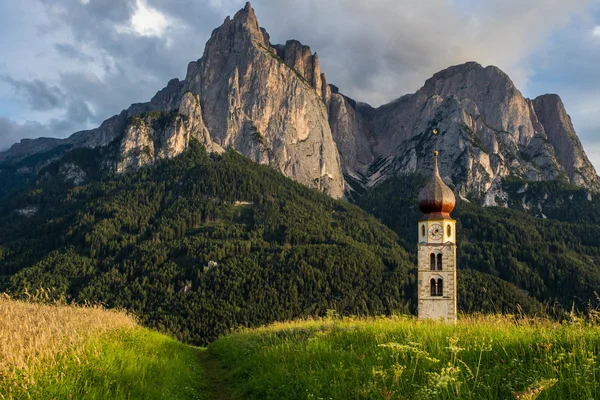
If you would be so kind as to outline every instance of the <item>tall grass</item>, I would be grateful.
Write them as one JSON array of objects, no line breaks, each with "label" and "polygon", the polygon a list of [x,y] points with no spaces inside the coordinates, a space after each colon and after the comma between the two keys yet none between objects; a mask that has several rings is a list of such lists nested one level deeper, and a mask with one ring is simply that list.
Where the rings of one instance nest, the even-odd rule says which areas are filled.
[{"label": "tall grass", "polygon": [[369,319],[331,319],[276,324],[258,329],[242,331],[222,338],[209,346],[210,353],[229,371],[225,380],[234,388],[237,398],[260,399],[552,399],[600,399],[600,369],[597,356],[600,349],[600,327],[579,321],[561,324],[541,319],[516,319],[504,316],[462,318],[456,326],[404,317]]},{"label": "tall grass", "polygon": [[5,296],[0,299],[0,399],[208,399],[198,356],[200,350],[180,343],[166,336],[139,327],[133,319],[124,313],[104,310],[98,307],[74,307],[34,304],[16,301]]}]

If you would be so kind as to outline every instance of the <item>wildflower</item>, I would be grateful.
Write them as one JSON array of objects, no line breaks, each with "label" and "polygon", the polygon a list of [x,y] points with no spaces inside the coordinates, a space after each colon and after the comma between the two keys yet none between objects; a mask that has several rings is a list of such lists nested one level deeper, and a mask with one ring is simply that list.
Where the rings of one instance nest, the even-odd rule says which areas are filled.
[{"label": "wildflower", "polygon": [[396,363],[392,365],[392,368],[394,376],[394,383],[397,384],[398,384],[399,379],[405,370],[407,366]]},{"label": "wildflower", "polygon": [[460,367],[456,366],[456,367],[449,365],[448,367],[444,368],[439,372],[428,373],[430,387],[438,389],[447,389],[453,385],[456,395],[459,395],[459,390],[461,383],[458,378],[461,371]]},{"label": "wildflower", "polygon": [[387,375],[387,374],[384,369],[383,366],[373,366],[372,369],[372,375],[375,377],[380,377],[384,381]]},{"label": "wildflower", "polygon": [[448,347],[445,348],[451,352],[451,353],[456,354],[460,352],[461,351],[466,350],[463,348],[458,346],[458,343],[459,339],[455,337],[451,338],[447,338],[447,339],[449,343]]}]

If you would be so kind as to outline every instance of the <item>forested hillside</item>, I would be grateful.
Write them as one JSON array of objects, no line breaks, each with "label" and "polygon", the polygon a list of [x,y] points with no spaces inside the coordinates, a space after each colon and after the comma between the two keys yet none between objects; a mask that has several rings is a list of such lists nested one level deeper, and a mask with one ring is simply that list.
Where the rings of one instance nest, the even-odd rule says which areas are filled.
[{"label": "forested hillside", "polygon": [[[365,194],[358,204],[396,231],[400,237],[358,207],[303,187],[273,169],[255,164],[235,151],[210,155],[198,143],[179,157],[124,175],[101,175],[100,150],[76,149],[40,172],[38,185],[0,201],[0,289],[24,297],[38,287],[53,288],[53,296],[80,302],[101,302],[110,307],[124,307],[136,313],[144,324],[170,332],[186,342],[204,343],[233,328],[326,313],[331,308],[343,315],[368,315],[415,312],[415,279],[416,222],[420,216],[415,195],[426,180],[417,176],[393,179]],[[599,226],[539,219],[521,212],[497,208],[484,209],[461,201],[454,215],[459,223],[459,310],[464,311],[544,313],[543,303],[553,306],[555,299],[568,308],[573,300],[580,307],[593,298],[600,279],[597,269]],[[89,183],[76,187],[64,182],[62,172],[69,163],[77,166],[88,178]]]},{"label": "forested hillside", "polygon": [[[539,199],[540,206],[551,218],[535,217],[542,214],[538,207],[528,209],[527,204],[519,202],[511,205],[517,209],[498,207],[484,208],[459,199],[452,216],[457,219],[458,265],[460,269],[483,272],[476,277],[468,277],[469,283],[464,280],[460,283],[471,288],[469,292],[462,292],[461,302],[463,311],[479,310],[481,301],[503,303],[510,300],[502,289],[489,294],[488,289],[499,284],[492,276],[512,283],[530,295],[556,309],[558,303],[569,310],[573,304],[583,311],[590,303],[597,304],[596,293],[600,287],[600,221],[596,200],[584,190],[554,182],[529,183],[523,187],[523,182],[507,182],[506,190],[525,199]],[[416,252],[417,234],[415,221],[421,216],[415,201],[419,190],[426,182],[426,178],[418,176],[404,176],[391,179],[362,196],[357,203],[399,234],[401,245],[412,253]]]},{"label": "forested hillside", "polygon": [[[167,331],[188,342],[205,343],[232,328],[325,313],[331,308],[342,314],[363,315],[410,311],[413,306],[414,265],[406,252],[396,242],[396,235],[359,208],[304,187],[270,168],[258,165],[233,151],[220,155],[208,155],[201,145],[193,145],[191,149],[180,156],[134,173],[107,176],[82,186],[70,187],[51,176],[60,166],[52,165],[40,175],[47,176],[38,186],[0,202],[0,273],[3,277],[1,290],[24,296],[41,286],[55,289],[54,294],[81,302],[101,302],[110,307],[125,307],[139,316],[144,324]],[[69,162],[87,163],[87,169],[93,169],[94,150],[69,155]]]}]

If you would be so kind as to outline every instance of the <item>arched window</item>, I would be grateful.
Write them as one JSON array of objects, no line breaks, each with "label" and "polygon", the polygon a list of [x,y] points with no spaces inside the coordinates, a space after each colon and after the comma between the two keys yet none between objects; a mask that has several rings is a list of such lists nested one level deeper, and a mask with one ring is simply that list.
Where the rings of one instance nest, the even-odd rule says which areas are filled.
[{"label": "arched window", "polygon": [[437,270],[441,271],[442,269],[442,255],[441,253],[437,255]]},{"label": "arched window", "polygon": [[433,277],[430,281],[430,295],[433,296],[437,296],[436,283],[436,281]]},{"label": "arched window", "polygon": [[426,234],[425,225],[423,225],[425,224],[421,225],[421,236],[425,236]]},{"label": "arched window", "polygon": [[450,237],[451,237],[452,232],[452,228],[450,224],[448,224],[447,227],[447,236]]},{"label": "arched window", "polygon": [[443,281],[440,277],[437,282],[437,296],[443,296]]},{"label": "arched window", "polygon": [[432,271],[436,269],[436,261],[435,254],[431,253],[430,256],[430,270],[432,270]]}]

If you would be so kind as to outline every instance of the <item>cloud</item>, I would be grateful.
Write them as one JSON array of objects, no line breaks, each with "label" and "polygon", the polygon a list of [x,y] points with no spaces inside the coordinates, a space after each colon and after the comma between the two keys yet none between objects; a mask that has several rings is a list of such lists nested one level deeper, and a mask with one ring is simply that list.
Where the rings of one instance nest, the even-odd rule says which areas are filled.
[{"label": "cloud", "polygon": [[600,53],[598,45],[598,40],[590,35],[598,21],[589,15],[580,15],[571,25],[569,29],[552,35],[546,42],[530,55],[527,61],[530,65],[535,65],[535,73],[529,86],[529,95],[535,95],[548,92],[557,93],[561,96],[579,137],[589,158],[596,167],[600,167],[600,134],[600,112],[600,99],[597,94],[600,87]]},{"label": "cloud", "polygon": [[91,127],[88,121],[90,112],[88,107],[85,103],[77,104],[70,104],[68,109],[62,116],[55,118],[50,118],[46,122],[42,123],[38,121],[29,121],[19,122],[6,117],[0,116],[0,151],[3,151],[11,147],[11,145],[18,142],[22,139],[32,139],[40,137],[44,137],[61,138],[80,130]]},{"label": "cloud", "polygon": [[65,102],[66,96],[64,92],[57,86],[49,84],[38,79],[35,79],[31,81],[17,80],[7,76],[0,78],[12,86],[16,93],[24,98],[24,99],[33,110],[44,111],[52,110],[58,108]]},{"label": "cloud", "polygon": [[8,118],[0,116],[0,151],[6,150],[13,144],[24,138],[35,138],[43,136],[50,136],[53,134],[48,127],[41,124],[39,122],[31,121],[23,123],[18,123]]},{"label": "cloud", "polygon": [[72,45],[67,43],[56,43],[55,48],[58,54],[66,58],[77,60],[83,63],[90,62],[94,61],[94,57],[85,53],[79,49]]},{"label": "cloud", "polygon": [[[255,0],[253,5],[263,26],[267,28],[275,43],[297,38],[319,52],[324,73],[345,93],[359,100],[378,105],[418,89],[428,77],[447,66],[474,60],[484,64],[494,64],[506,71],[520,88],[525,88],[532,73],[531,67],[521,62],[554,30],[569,23],[571,16],[585,11],[589,0],[550,0],[542,5],[535,1],[507,0],[493,0],[488,2],[432,0],[425,2],[413,0],[375,0],[367,2],[355,0],[308,1],[274,0]],[[243,5],[240,1],[154,0],[101,0],[84,4],[77,0],[65,0],[59,8],[52,0],[41,0],[57,20],[70,28],[79,43],[92,44],[125,68],[139,72],[155,81],[165,83],[174,76],[181,76],[188,61],[198,58],[211,31],[220,25],[225,15],[232,15]]]},{"label": "cloud", "polygon": [[535,49],[555,30],[567,25],[573,16],[585,12],[590,1],[576,0],[568,3],[560,0],[552,0],[545,2],[514,0],[494,0],[483,2],[460,0],[450,2],[443,0],[418,1],[376,0],[371,1],[335,0],[324,2],[313,0],[302,2],[287,0],[260,0],[253,3],[260,19],[275,40],[283,41],[289,38],[297,38],[319,52],[324,72],[342,91],[358,100],[380,105],[406,93],[415,91],[434,73],[449,66],[469,61],[477,61],[485,65],[492,64],[506,71],[520,88],[527,87],[531,73],[531,66],[522,62]]},{"label": "cloud", "polygon": [[165,15],[153,8],[147,5],[145,1],[141,0],[136,0],[135,9],[127,26],[116,26],[117,31],[121,33],[136,33],[142,36],[155,36],[162,37],[169,23]]},{"label": "cloud", "polygon": [[600,38],[600,24],[599,26],[595,26],[592,31],[592,36],[597,37],[595,38]]}]

